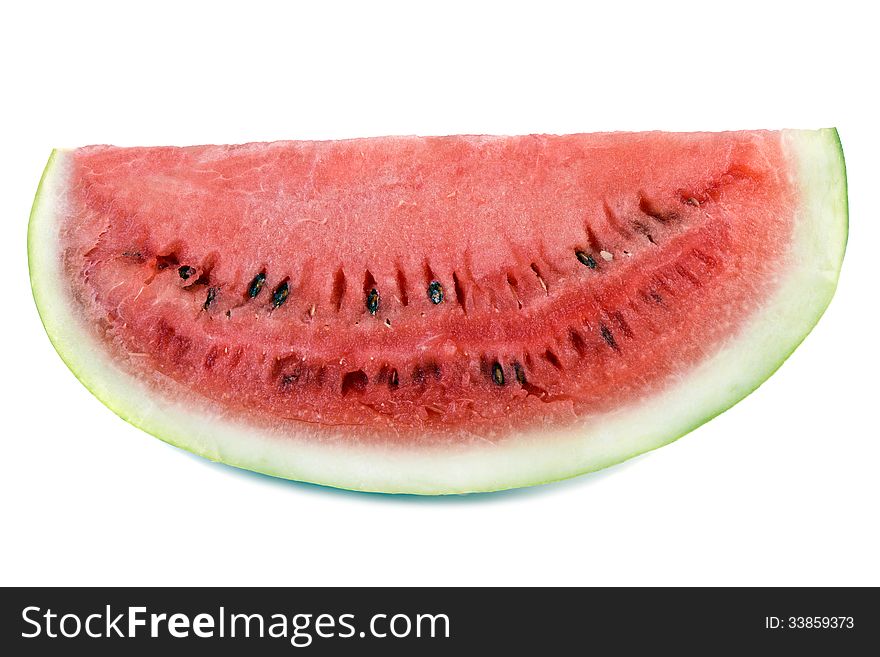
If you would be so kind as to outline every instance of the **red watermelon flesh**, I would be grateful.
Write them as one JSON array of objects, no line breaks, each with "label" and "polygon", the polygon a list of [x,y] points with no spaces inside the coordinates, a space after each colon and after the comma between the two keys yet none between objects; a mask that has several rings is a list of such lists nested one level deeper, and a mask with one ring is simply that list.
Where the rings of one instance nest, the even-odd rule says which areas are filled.
[{"label": "red watermelon flesh", "polygon": [[[836,134],[756,131],[720,133],[617,133],[572,135],[407,137],[172,148],[90,147],[59,153],[50,167],[53,203],[40,248],[57,262],[50,283],[66,301],[40,304],[44,319],[59,302],[78,326],[72,348],[101,354],[141,399],[232,429],[235,452],[252,450],[258,460],[226,455],[207,431],[193,444],[179,434],[170,440],[223,461],[290,477],[371,490],[447,493],[507,486],[491,472],[463,485],[457,482],[472,449],[481,464],[485,450],[571,450],[571,437],[586,443],[592,427],[670,392],[698,368],[735,343],[778,298],[811,257],[820,282],[836,277],[845,238],[845,190]],[[793,348],[830,299],[831,290],[804,310],[776,310],[782,339],[773,366]],[[373,471],[444,457],[454,454],[453,475],[419,484],[417,471],[372,476]],[[299,456],[319,462],[314,475],[283,465]],[[545,468],[510,485],[574,474]],[[155,412],[123,402],[110,405],[127,417]],[[811,207],[821,202],[834,207],[816,220]],[[816,231],[837,230],[817,247]],[[787,332],[785,321],[792,313],[799,328]],[[707,417],[723,409],[699,408]]]}]

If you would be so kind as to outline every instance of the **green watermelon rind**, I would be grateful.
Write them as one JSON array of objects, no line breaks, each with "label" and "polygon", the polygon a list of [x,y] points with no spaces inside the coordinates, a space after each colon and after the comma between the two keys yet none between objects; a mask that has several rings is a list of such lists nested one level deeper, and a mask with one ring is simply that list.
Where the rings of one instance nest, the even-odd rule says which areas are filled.
[{"label": "green watermelon rind", "polygon": [[83,385],[121,418],[164,441],[210,459],[269,475],[352,490],[429,495],[493,491],[552,482],[599,470],[670,443],[717,416],[753,392],[784,363],[820,319],[836,290],[848,236],[848,205],[845,163],[837,129],[783,132],[782,136],[790,161],[789,174],[803,194],[791,247],[791,264],[774,294],[738,335],[673,385],[656,395],[553,434],[535,433],[512,437],[500,444],[434,448],[402,448],[390,445],[352,446],[345,443],[309,440],[309,436],[274,435],[234,418],[223,417],[223,408],[199,397],[167,399],[130,375],[104,351],[81,321],[67,294],[60,270],[56,216],[63,204],[65,151],[53,151],[44,170],[31,212],[28,233],[29,272],[34,298],[46,331],[58,354]]}]

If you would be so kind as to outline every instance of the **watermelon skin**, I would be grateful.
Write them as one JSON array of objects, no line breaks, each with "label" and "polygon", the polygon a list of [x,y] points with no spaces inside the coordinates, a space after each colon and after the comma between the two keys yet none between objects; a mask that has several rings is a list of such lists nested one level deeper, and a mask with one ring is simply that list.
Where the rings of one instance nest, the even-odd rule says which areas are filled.
[{"label": "watermelon skin", "polygon": [[604,468],[672,441],[719,414],[753,391],[782,364],[820,318],[834,293],[846,243],[848,217],[845,168],[836,130],[813,131],[785,131],[781,136],[800,197],[791,248],[794,262],[774,293],[724,348],[693,368],[678,384],[637,400],[586,425],[523,433],[497,445],[448,445],[410,449],[391,444],[284,440],[270,429],[245,422],[194,393],[175,389],[173,398],[164,397],[131,376],[88,335],[75,306],[63,293],[54,229],[65,192],[63,185],[67,153],[52,153],[35,200],[29,228],[29,263],[35,300],[50,339],[75,375],[101,400],[125,420],[166,441],[214,460],[272,475],[357,490],[396,493],[441,494],[489,491],[548,482]]}]

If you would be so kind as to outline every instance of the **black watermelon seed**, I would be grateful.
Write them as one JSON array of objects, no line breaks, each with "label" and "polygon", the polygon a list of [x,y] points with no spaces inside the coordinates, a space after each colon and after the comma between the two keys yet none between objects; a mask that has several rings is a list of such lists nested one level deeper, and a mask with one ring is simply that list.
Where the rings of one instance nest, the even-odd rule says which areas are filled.
[{"label": "black watermelon seed", "polygon": [[619,348],[613,335],[610,329],[606,326],[603,323],[600,327],[600,332],[601,336],[606,343],[610,347],[614,350],[619,352]]},{"label": "black watermelon seed", "polygon": [[428,296],[431,302],[436,305],[441,303],[444,299],[443,287],[439,281],[433,280],[428,287]]},{"label": "black watermelon seed", "polygon": [[582,251],[578,250],[575,254],[578,260],[584,265],[592,269],[597,269],[597,263],[593,256]]},{"label": "black watermelon seed", "polygon": [[393,387],[397,387],[399,384],[399,380],[398,373],[396,369],[392,369],[390,376],[389,383]]},{"label": "black watermelon seed", "polygon": [[196,273],[196,271],[194,267],[184,265],[179,268],[178,271],[180,278],[187,281],[190,277]]},{"label": "black watermelon seed", "polygon": [[505,379],[503,369],[499,363],[495,362],[492,367],[492,379],[497,385],[502,386],[505,384]]},{"label": "black watermelon seed", "polygon": [[284,304],[289,295],[289,286],[287,281],[283,281],[275,290],[272,297],[272,304],[273,308],[277,308]]},{"label": "black watermelon seed", "polygon": [[518,363],[514,363],[513,367],[514,367],[515,376],[518,383],[523,386],[526,384],[526,380],[524,372],[522,366]]},{"label": "black watermelon seed", "polygon": [[375,315],[379,309],[380,301],[380,296],[376,288],[372,288],[368,293],[366,297],[366,306],[368,310],[371,315]]},{"label": "black watermelon seed", "polygon": [[248,294],[249,298],[253,299],[259,294],[263,287],[266,280],[266,274],[263,272],[259,272],[254,278],[251,282],[248,288]]},{"label": "black watermelon seed", "polygon": [[216,287],[209,287],[207,291],[206,299],[203,305],[203,310],[207,310],[214,301],[216,297],[218,291]]}]

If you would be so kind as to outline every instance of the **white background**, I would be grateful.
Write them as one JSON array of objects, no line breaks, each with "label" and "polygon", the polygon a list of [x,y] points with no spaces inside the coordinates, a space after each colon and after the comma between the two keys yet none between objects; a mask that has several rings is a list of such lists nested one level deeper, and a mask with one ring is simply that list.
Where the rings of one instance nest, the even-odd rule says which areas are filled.
[{"label": "white background", "polygon": [[[479,6],[474,2],[333,5],[327,1],[297,8],[248,0],[236,8],[220,3],[6,3],[0,28],[2,211],[2,473],[0,477],[0,584],[181,584],[327,585],[336,584],[585,584],[880,585],[878,514],[880,450],[878,328],[880,245],[876,20],[854,3],[657,2],[627,6],[621,2]],[[406,134],[569,132],[604,130],[823,127],[840,128],[849,170],[852,233],[837,296],[820,324],[778,373],[740,405],[670,446],[599,474],[528,490],[452,499],[420,499],[350,493],[270,479],[201,460],[148,436],[117,418],[78,383],[50,347],[31,298],[26,263],[26,226],[33,194],[51,147],[100,143],[147,145]]]}]

